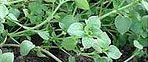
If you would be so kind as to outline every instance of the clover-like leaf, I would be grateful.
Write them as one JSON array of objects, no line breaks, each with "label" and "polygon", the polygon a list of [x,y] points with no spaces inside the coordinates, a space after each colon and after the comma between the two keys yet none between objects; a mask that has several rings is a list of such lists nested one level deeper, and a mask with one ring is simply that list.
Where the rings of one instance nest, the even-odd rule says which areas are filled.
[{"label": "clover-like leaf", "polygon": [[82,40],[82,44],[85,49],[92,47],[93,43],[95,40],[93,38],[87,37],[83,37]]},{"label": "clover-like leaf", "polygon": [[76,4],[78,7],[79,8],[86,10],[89,10],[90,9],[89,4],[87,0],[74,0]]},{"label": "clover-like leaf", "polygon": [[9,52],[7,53],[3,53],[0,58],[0,61],[3,62],[13,62],[14,60],[14,54]]},{"label": "clover-like leaf", "polygon": [[116,46],[112,45],[110,45],[108,52],[107,50],[107,55],[113,59],[117,59],[121,57],[122,54]]},{"label": "clover-like leaf", "polygon": [[77,42],[77,40],[75,38],[71,37],[67,37],[66,39],[65,37],[62,43],[62,47],[63,47],[67,50],[74,50],[76,46]]},{"label": "clover-like leaf", "polygon": [[76,22],[78,23],[75,23],[71,24],[67,31],[70,35],[78,36],[79,37],[83,37],[84,36],[83,25],[83,24]]},{"label": "clover-like leaf", "polygon": [[20,53],[22,56],[26,56],[35,46],[33,43],[27,40],[24,40],[20,45]]},{"label": "clover-like leaf", "polygon": [[109,47],[109,43],[104,40],[100,38],[97,38],[96,42],[98,43],[101,48],[108,48]]},{"label": "clover-like leaf", "polygon": [[111,43],[111,40],[107,34],[106,32],[102,32],[99,37],[100,39],[104,40],[104,42],[108,45],[112,44]]},{"label": "clover-like leaf", "polygon": [[59,22],[59,26],[64,30],[67,31],[67,30],[71,24],[77,22],[76,18],[71,15],[69,15],[65,16],[62,20],[62,21]]},{"label": "clover-like leaf", "polygon": [[92,16],[87,19],[89,20],[85,20],[87,26],[89,26],[93,28],[100,28],[101,26],[101,22],[98,16]]},{"label": "clover-like leaf", "polygon": [[91,43],[93,43],[92,46],[98,53],[102,53],[102,50],[98,41],[96,40],[98,39],[93,39],[95,40]]},{"label": "clover-like leaf", "polygon": [[136,40],[134,40],[134,46],[139,49],[143,49],[143,46]]},{"label": "clover-like leaf", "polygon": [[4,19],[5,16],[9,13],[8,9],[4,4],[0,4],[0,18],[3,19]]},{"label": "clover-like leaf", "polygon": [[49,40],[50,35],[49,34],[47,31],[37,31],[38,35],[43,39],[45,40]]},{"label": "clover-like leaf", "polygon": [[115,25],[119,33],[123,34],[122,35],[126,32],[129,31],[130,25],[131,27],[132,21],[128,18],[120,15],[116,17],[115,20]]}]

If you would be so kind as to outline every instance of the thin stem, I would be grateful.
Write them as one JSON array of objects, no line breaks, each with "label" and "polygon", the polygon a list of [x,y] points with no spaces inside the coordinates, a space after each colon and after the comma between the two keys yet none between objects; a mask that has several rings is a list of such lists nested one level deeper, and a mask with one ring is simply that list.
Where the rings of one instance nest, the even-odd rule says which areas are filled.
[{"label": "thin stem", "polygon": [[74,16],[77,10],[77,6],[76,6],[73,12],[73,16]]},{"label": "thin stem", "polygon": [[24,0],[18,0],[16,1],[8,2],[7,6],[8,5],[9,5],[21,2],[26,1]]},{"label": "thin stem", "polygon": [[135,1],[137,2],[132,2],[132,3],[122,7],[116,10],[114,10],[100,17],[100,19],[102,19],[112,14],[117,13],[117,12],[125,9],[132,6],[136,3],[140,1],[140,0]]},{"label": "thin stem", "polygon": [[19,45],[15,44],[3,44],[2,47],[19,47]]},{"label": "thin stem", "polygon": [[128,62],[129,61],[133,58],[134,58],[135,54],[133,54],[133,55],[124,61],[124,62]]},{"label": "thin stem", "polygon": [[63,62],[61,60],[54,55],[48,51],[40,47],[36,47],[38,48],[43,52],[47,54],[49,56],[56,60],[58,62]]}]

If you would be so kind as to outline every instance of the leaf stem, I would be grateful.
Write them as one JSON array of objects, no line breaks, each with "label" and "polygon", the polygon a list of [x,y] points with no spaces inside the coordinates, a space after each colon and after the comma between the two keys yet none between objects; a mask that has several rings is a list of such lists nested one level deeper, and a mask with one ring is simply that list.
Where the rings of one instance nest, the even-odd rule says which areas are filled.
[{"label": "leaf stem", "polygon": [[21,2],[26,1],[24,0],[19,0],[11,2],[8,2],[7,6],[8,5],[9,5]]},{"label": "leaf stem", "polygon": [[61,60],[54,55],[48,51],[40,47],[36,47],[38,48],[43,52],[45,53],[54,59],[58,62],[63,62]]},{"label": "leaf stem", "polygon": [[100,17],[100,19],[102,19],[112,14],[117,13],[117,12],[125,9],[132,6],[136,3],[142,0],[138,0],[136,1],[131,3],[118,9],[116,10],[114,10]]},{"label": "leaf stem", "polygon": [[134,58],[135,54],[133,54],[133,55],[124,61],[124,62],[128,62],[129,61],[133,58]]}]

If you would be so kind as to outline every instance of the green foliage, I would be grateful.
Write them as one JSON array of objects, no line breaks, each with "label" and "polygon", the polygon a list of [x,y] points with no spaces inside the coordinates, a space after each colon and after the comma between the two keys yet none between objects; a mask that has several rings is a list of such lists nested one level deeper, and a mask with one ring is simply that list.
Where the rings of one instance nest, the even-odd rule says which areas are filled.
[{"label": "green foliage", "polygon": [[48,32],[46,31],[37,31],[38,35],[43,39],[45,40],[49,40],[50,36]]},{"label": "green foliage", "polygon": [[3,22],[4,24],[4,19],[7,14],[9,13],[8,9],[4,4],[0,4],[0,22],[2,23]]},{"label": "green foliage", "polygon": [[63,47],[67,50],[75,50],[76,45],[77,43],[77,39],[76,39],[73,37],[67,37],[66,39],[65,37],[62,43],[62,47]]},{"label": "green foliage", "polygon": [[[122,50],[126,52],[131,52],[135,53],[131,56],[135,56],[142,57],[145,53],[145,49],[144,48],[148,46],[147,43],[148,37],[148,14],[147,16],[148,8],[148,2],[145,0],[15,0],[17,1],[9,0],[0,0],[0,47],[3,48],[8,47],[8,51],[10,46],[11,47],[19,47],[21,56],[27,56],[29,53],[36,52],[37,56],[40,57],[48,57],[50,56],[55,59],[56,61],[61,62],[61,60],[48,51],[47,50],[53,49],[55,48],[59,49],[64,52],[64,53],[69,55],[69,58],[67,58],[67,61],[72,62],[76,62],[76,59],[79,59],[79,56],[85,56],[90,58],[93,59],[92,62],[113,62],[113,58],[116,62],[119,62],[120,58],[123,59],[121,56],[122,56],[121,50]],[[14,58],[14,57],[13,53],[3,53],[0,49],[0,62],[13,62]],[[125,51],[126,49],[123,47],[129,47],[127,48],[132,49],[134,45],[136,47],[135,52],[133,49],[130,51]],[[129,61],[130,58],[126,60]],[[125,55],[128,56],[130,55]]]},{"label": "green foliage", "polygon": [[2,50],[0,48],[0,62],[13,62],[14,60],[14,54],[9,52],[5,53],[2,54]]},{"label": "green foliage", "polygon": [[134,40],[134,46],[139,49],[143,49],[143,46],[136,40]]},{"label": "green foliage", "polygon": [[112,45],[110,45],[108,52],[107,50],[107,55],[113,59],[117,59],[121,57],[122,54],[116,46]]},{"label": "green foliage", "polygon": [[24,40],[20,45],[20,53],[22,56],[26,56],[35,46],[34,44],[33,46],[33,43],[27,40]]},{"label": "green foliage", "polygon": [[119,32],[120,33],[123,35],[125,32],[129,31],[129,29],[131,25],[132,21],[128,18],[120,15],[116,17],[115,21],[115,25],[117,29]]},{"label": "green foliage", "polygon": [[85,10],[89,10],[90,8],[89,9],[89,4],[87,0],[75,0],[76,5],[80,8]]}]

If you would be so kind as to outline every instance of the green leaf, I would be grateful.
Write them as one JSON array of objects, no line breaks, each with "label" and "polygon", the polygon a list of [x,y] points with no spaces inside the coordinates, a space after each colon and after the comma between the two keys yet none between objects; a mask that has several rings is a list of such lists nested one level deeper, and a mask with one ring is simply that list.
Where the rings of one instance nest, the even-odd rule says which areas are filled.
[{"label": "green leaf", "polygon": [[98,53],[102,53],[102,50],[99,43],[95,38],[93,43],[92,46]]},{"label": "green leaf", "polygon": [[9,52],[7,53],[5,53],[1,55],[0,60],[3,62],[13,62],[14,60],[14,54]]},{"label": "green leaf", "polygon": [[4,26],[1,22],[0,24],[0,33],[3,33],[4,29]]},{"label": "green leaf", "polygon": [[123,34],[122,35],[126,32],[129,31],[130,25],[131,27],[132,21],[128,18],[120,15],[116,17],[115,20],[115,25],[119,33]]},{"label": "green leaf", "polygon": [[84,29],[86,33],[87,34],[93,36],[99,36],[102,32],[103,31],[99,28],[101,28],[101,24],[100,20],[98,16],[92,16],[87,19],[89,20],[85,20],[86,25]]},{"label": "green leaf", "polygon": [[71,56],[69,56],[68,61],[69,62],[76,62],[75,57]]},{"label": "green leaf", "polygon": [[89,4],[87,0],[75,0],[75,2],[79,9],[80,8],[85,10],[89,10],[90,9]]},{"label": "green leaf", "polygon": [[99,28],[94,28],[90,26],[89,27],[88,25],[84,27],[85,34],[88,35],[96,37],[100,35],[102,32],[103,31]]},{"label": "green leaf", "polygon": [[148,11],[148,2],[144,0],[142,0],[142,5],[144,6],[147,11]]},{"label": "green leaf", "polygon": [[82,44],[84,48],[85,49],[89,48],[93,46],[93,42],[96,41],[92,38],[86,37],[83,37],[82,40]]},{"label": "green leaf", "polygon": [[148,41],[148,38],[142,38],[142,37],[137,41],[144,47],[148,47],[148,43],[147,45],[148,42],[147,39]]},{"label": "green leaf", "polygon": [[107,56],[111,57],[112,59],[116,59],[120,58],[122,54],[116,46],[112,45],[110,45],[109,49],[108,47],[109,50],[107,52]]},{"label": "green leaf", "polygon": [[16,17],[14,17],[16,16],[11,13],[9,13],[8,16],[11,20],[16,21],[18,21]]},{"label": "green leaf", "polygon": [[96,42],[98,43],[101,48],[108,48],[109,46],[108,42],[107,42],[100,38],[97,38]]},{"label": "green leaf", "polygon": [[76,44],[77,44],[77,40],[75,38],[71,37],[67,37],[66,39],[65,37],[62,43],[62,47],[63,47],[67,50],[75,50]]},{"label": "green leaf", "polygon": [[78,23],[75,23],[71,24],[67,31],[70,35],[78,36],[79,37],[83,37],[84,36],[83,25],[83,24],[76,22]]},{"label": "green leaf", "polygon": [[20,53],[22,56],[26,56],[35,46],[33,43],[27,40],[24,40],[20,45]]},{"label": "green leaf", "polygon": [[108,45],[112,44],[111,43],[111,40],[107,34],[106,32],[102,32],[99,37],[100,39],[104,40],[104,42]]},{"label": "green leaf", "polygon": [[112,0],[114,8],[117,8],[115,9],[119,8],[119,5],[124,1],[122,0]]},{"label": "green leaf", "polygon": [[142,23],[139,21],[134,20],[130,28],[130,30],[131,30],[135,33],[141,35],[141,33],[143,33]]},{"label": "green leaf", "polygon": [[139,49],[143,49],[143,46],[136,40],[134,40],[134,46]]},{"label": "green leaf", "polygon": [[87,19],[89,20],[85,20],[87,26],[89,26],[93,28],[101,28],[101,22],[98,16],[92,16]]},{"label": "green leaf", "polygon": [[4,19],[4,18],[9,12],[6,6],[2,4],[0,4],[0,19]]},{"label": "green leaf", "polygon": [[20,13],[20,11],[18,9],[14,8],[10,8],[9,11],[9,13],[12,13],[17,19],[19,17]]},{"label": "green leaf", "polygon": [[147,30],[148,30],[148,15],[146,15],[142,17],[142,24],[144,29]]},{"label": "green leaf", "polygon": [[65,16],[62,20],[63,21],[60,21],[59,25],[63,30],[67,31],[67,30],[71,24],[77,22],[76,18],[71,15],[69,15]]},{"label": "green leaf", "polygon": [[48,32],[46,31],[37,31],[38,35],[43,39],[45,40],[49,40],[50,36]]}]

